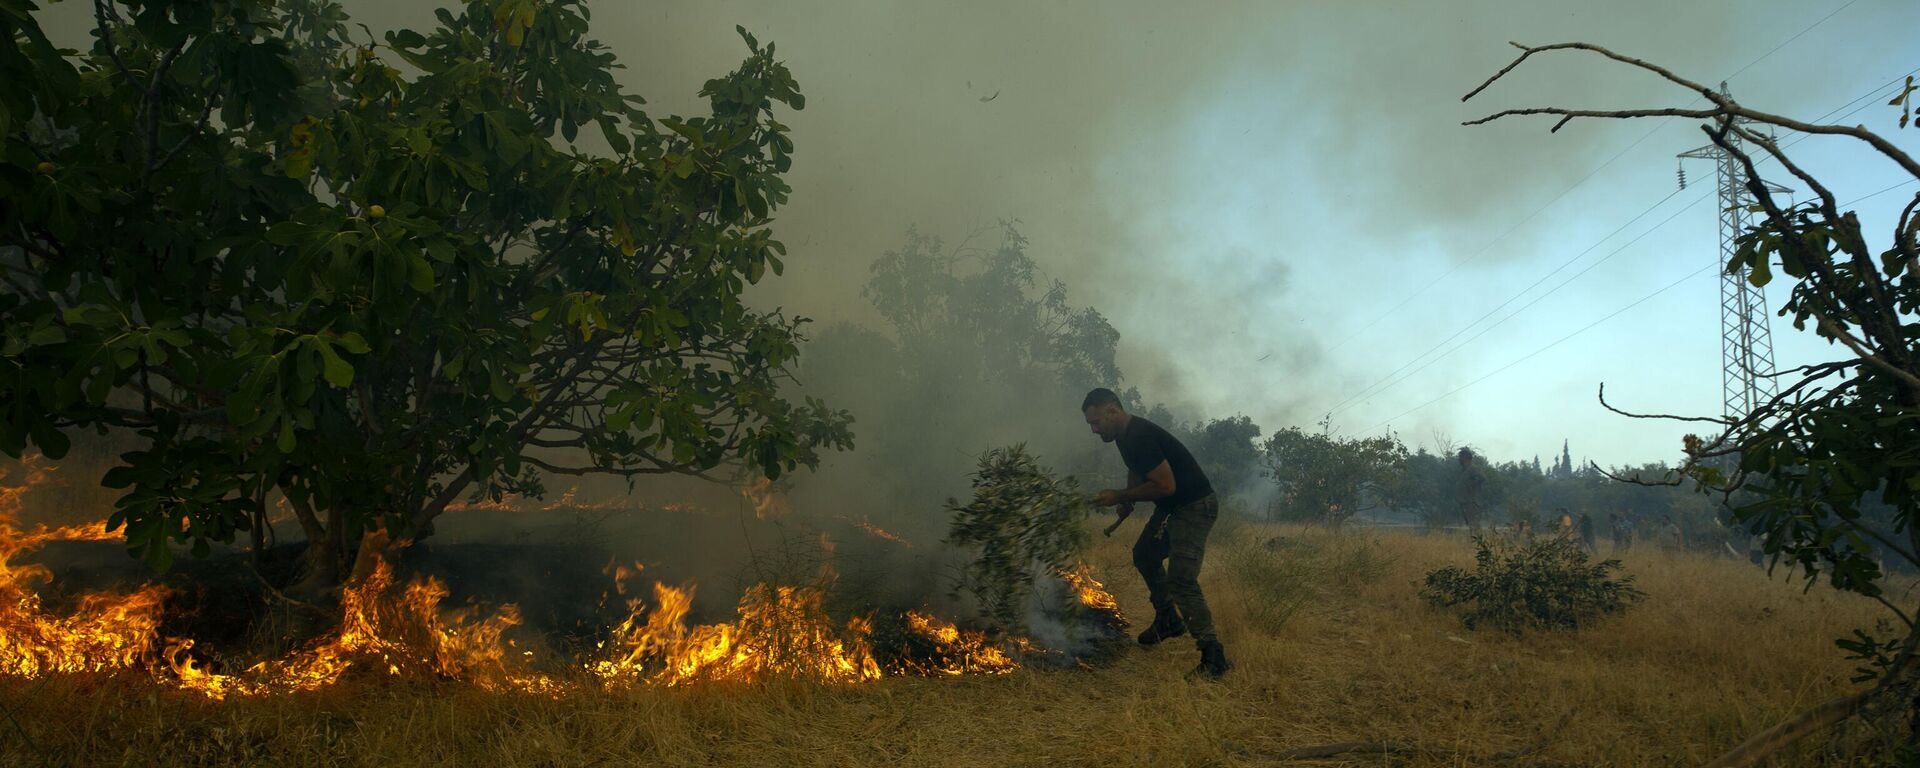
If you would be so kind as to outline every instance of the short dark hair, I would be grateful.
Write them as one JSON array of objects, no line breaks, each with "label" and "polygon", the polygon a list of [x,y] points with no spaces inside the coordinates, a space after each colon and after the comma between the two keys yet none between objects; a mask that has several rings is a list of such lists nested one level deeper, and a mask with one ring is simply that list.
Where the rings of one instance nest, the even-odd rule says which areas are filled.
[{"label": "short dark hair", "polygon": [[1086,395],[1081,406],[1082,411],[1098,406],[1108,405],[1121,406],[1120,398],[1115,392],[1107,388],[1095,388]]}]

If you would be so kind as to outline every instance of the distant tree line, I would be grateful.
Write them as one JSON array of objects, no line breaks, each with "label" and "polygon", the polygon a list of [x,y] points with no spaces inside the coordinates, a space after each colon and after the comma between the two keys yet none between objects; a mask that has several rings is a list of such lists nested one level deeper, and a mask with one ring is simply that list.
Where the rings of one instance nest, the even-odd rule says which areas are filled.
[{"label": "distant tree line", "polygon": [[[827,472],[852,471],[880,507],[931,510],[965,489],[965,468],[990,448],[1023,443],[1047,464],[1089,486],[1113,481],[1123,471],[1112,449],[1080,430],[1074,408],[1088,389],[1104,385],[1120,392],[1128,410],[1167,428],[1191,450],[1229,507],[1248,517],[1339,525],[1355,519],[1415,525],[1434,530],[1465,526],[1461,505],[1472,495],[1482,527],[1548,529],[1561,515],[1588,516],[1601,542],[1614,539],[1616,523],[1625,542],[1747,555],[1750,535],[1724,522],[1725,500],[1684,487],[1640,485],[1620,479],[1659,480],[1678,468],[1660,462],[1603,469],[1575,459],[1568,440],[1555,457],[1490,457],[1476,451],[1466,467],[1450,441],[1410,449],[1396,436],[1344,437],[1320,428],[1283,427],[1269,434],[1246,414],[1186,416],[1129,385],[1117,361],[1122,336],[1094,306],[1074,303],[1066,283],[1045,276],[1017,222],[1004,222],[955,242],[910,228],[900,246],[876,257],[862,293],[879,322],[830,325],[806,346],[798,376],[802,389],[833,402],[855,402],[861,450],[832,460]],[[819,485],[841,489],[844,478],[827,477]]]}]

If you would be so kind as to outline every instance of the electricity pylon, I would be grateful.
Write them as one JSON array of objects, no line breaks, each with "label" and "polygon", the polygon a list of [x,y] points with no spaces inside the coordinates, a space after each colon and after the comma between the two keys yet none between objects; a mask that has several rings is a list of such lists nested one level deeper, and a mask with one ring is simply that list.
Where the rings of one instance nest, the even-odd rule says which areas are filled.
[{"label": "electricity pylon", "polygon": [[[1677,157],[1715,160],[1719,203],[1721,331],[1723,358],[1723,415],[1730,419],[1743,418],[1776,394],[1773,348],[1767,304],[1763,290],[1748,280],[1746,269],[1727,270],[1736,250],[1736,239],[1749,227],[1755,199],[1747,187],[1744,168],[1734,154],[1715,144],[1680,153]],[[1769,192],[1785,194],[1792,190],[1761,180]],[[1739,136],[1729,133],[1726,140],[1736,148],[1740,146]],[[1719,87],[1723,97],[1729,94],[1724,81]],[[1685,188],[1685,172],[1680,170],[1680,187]]]}]

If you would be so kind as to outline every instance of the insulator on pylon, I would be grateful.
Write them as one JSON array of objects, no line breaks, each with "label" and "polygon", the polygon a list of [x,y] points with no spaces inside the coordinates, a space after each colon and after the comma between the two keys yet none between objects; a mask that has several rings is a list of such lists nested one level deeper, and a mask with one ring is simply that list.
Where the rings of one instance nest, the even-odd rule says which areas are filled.
[{"label": "insulator on pylon", "polygon": [[1687,184],[1686,176],[1684,166],[1677,166],[1676,171],[1677,173],[1679,189],[1684,190]]}]

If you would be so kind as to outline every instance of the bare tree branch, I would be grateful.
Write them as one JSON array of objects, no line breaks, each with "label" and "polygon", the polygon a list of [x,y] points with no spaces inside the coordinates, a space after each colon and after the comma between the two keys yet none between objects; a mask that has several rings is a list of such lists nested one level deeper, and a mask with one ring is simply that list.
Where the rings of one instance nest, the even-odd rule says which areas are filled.
[{"label": "bare tree branch", "polygon": [[1920,162],[1884,138],[1859,126],[1817,125],[1778,115],[1745,108],[1703,85],[1683,78],[1665,68],[1588,43],[1572,42],[1538,46],[1527,46],[1511,43],[1523,51],[1520,57],[1461,99],[1468,100],[1514,69],[1533,54],[1557,50],[1578,50],[1591,52],[1651,72],[1704,98],[1715,106],[1711,109],[1574,110],[1557,108],[1541,108],[1506,110],[1484,118],[1463,123],[1467,125],[1483,124],[1503,117],[1540,114],[1563,116],[1555,129],[1573,117],[1605,118],[1609,119],[1660,116],[1711,118],[1726,116],[1746,119],[1804,133],[1846,136],[1865,142],[1915,176],[1920,178]]},{"label": "bare tree branch", "polygon": [[1641,479],[1637,476],[1631,477],[1621,477],[1604,468],[1600,467],[1596,462],[1589,460],[1589,467],[1595,471],[1613,481],[1645,487],[1676,487],[1682,484],[1686,478],[1679,469],[1669,469],[1666,478],[1659,481],[1648,481]]},{"label": "bare tree branch", "polygon": [[1916,207],[1920,205],[1920,193],[1917,193],[1902,211],[1896,230],[1896,250],[1910,261],[1906,268],[1911,271],[1917,268],[1912,262],[1920,252],[1920,247],[1915,244],[1915,221],[1913,217]]},{"label": "bare tree branch", "polygon": [[1808,311],[1813,314],[1820,328],[1854,352],[1859,358],[1892,375],[1906,385],[1920,392],[1920,377],[1893,365],[1874,353],[1861,341],[1850,334],[1835,321],[1817,310],[1809,307]]},{"label": "bare tree branch", "polygon": [[1636,419],[1646,419],[1712,423],[1724,426],[1731,426],[1735,421],[1720,417],[1693,417],[1663,414],[1641,414],[1628,412],[1615,407],[1605,401],[1604,382],[1599,385],[1598,399],[1601,405],[1606,409],[1620,415]]},{"label": "bare tree branch", "polygon": [[1631,118],[1660,116],[1711,119],[1722,113],[1718,109],[1706,109],[1656,108],[1629,110],[1582,110],[1546,107],[1542,108],[1521,108],[1505,110],[1478,119],[1462,122],[1463,127],[1488,123],[1505,117],[1533,115],[1555,115],[1564,117],[1549,130],[1555,133],[1573,118],[1585,117],[1594,118]]},{"label": "bare tree branch", "polygon": [[1513,41],[1508,44],[1522,50],[1521,55],[1508,65],[1477,87],[1462,97],[1463,102],[1469,100],[1515,69],[1533,54],[1558,50],[1582,50],[1596,53],[1641,69],[1652,72],[1673,83],[1700,93],[1710,101],[1720,103],[1718,95],[1705,86],[1685,79],[1665,68],[1640,59],[1620,55],[1600,46],[1578,42],[1559,43],[1540,46],[1527,46]]}]

